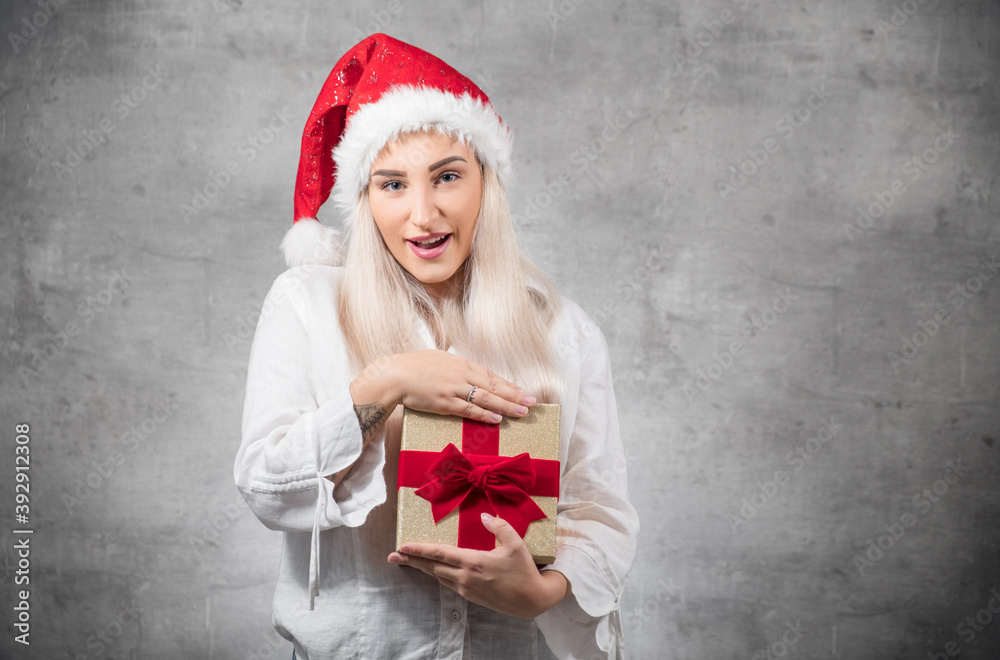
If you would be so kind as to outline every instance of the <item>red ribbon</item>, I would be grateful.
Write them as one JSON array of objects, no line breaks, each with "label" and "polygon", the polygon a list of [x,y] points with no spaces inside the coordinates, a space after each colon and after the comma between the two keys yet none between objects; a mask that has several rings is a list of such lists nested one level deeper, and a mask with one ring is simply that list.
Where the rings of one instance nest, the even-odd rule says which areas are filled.
[{"label": "red ribbon", "polygon": [[459,510],[458,547],[491,551],[495,546],[495,537],[482,525],[480,514],[484,512],[505,519],[523,539],[531,522],[547,517],[530,496],[559,496],[559,462],[554,460],[532,459],[527,452],[514,457],[499,456],[499,425],[463,419],[462,452],[450,443],[440,452],[400,451],[397,487],[417,487],[416,494],[431,502],[435,524],[458,506]]}]

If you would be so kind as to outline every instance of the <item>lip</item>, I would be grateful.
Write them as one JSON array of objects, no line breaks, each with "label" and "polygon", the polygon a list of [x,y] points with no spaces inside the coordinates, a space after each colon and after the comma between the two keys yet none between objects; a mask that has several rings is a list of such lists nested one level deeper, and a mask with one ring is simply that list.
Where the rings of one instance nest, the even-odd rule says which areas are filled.
[{"label": "lip", "polygon": [[448,234],[448,232],[439,232],[413,237],[406,240],[413,241],[423,241],[444,236]]},{"label": "lip", "polygon": [[[452,239],[452,235],[448,233],[437,233],[416,237],[412,239],[407,239],[407,243],[413,253],[417,256],[423,259],[433,259],[443,254],[447,249]],[[422,248],[412,241],[419,240],[426,240],[440,237],[447,236],[443,243],[435,248],[429,249]]]}]

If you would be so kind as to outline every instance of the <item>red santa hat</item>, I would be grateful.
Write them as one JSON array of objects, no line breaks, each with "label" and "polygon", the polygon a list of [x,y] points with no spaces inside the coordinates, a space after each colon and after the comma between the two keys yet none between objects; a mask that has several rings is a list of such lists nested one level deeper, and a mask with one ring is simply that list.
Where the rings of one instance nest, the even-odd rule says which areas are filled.
[{"label": "red santa hat", "polygon": [[312,263],[337,266],[342,250],[341,234],[336,228],[321,224],[316,218],[320,206],[332,195],[337,206],[346,213],[349,231],[354,209],[368,183],[372,165],[383,147],[402,133],[432,129],[458,138],[470,145],[479,160],[491,168],[504,183],[509,173],[512,134],[491,104],[486,94],[472,81],[435,56],[384,34],[374,34],[355,45],[337,62],[321,90],[304,129],[295,190],[293,226],[284,237],[282,248],[288,267]]}]

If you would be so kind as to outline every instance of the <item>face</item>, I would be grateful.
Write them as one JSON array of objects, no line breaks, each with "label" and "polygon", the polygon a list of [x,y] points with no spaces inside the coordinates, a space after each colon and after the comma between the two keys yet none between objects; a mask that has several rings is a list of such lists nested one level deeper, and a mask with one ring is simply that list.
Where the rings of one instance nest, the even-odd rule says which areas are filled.
[{"label": "face", "polygon": [[372,214],[383,239],[393,257],[434,295],[441,295],[463,265],[471,251],[473,234],[482,198],[482,172],[473,150],[460,140],[434,131],[404,134],[386,146],[373,164],[368,191]]}]

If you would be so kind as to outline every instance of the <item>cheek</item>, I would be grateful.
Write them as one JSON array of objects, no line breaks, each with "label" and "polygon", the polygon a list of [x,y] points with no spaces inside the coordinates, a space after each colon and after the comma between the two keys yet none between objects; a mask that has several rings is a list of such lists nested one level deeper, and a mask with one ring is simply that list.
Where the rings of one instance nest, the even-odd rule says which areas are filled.
[{"label": "cheek", "polygon": [[475,194],[471,194],[462,200],[461,209],[461,216],[467,226],[471,227],[475,222],[479,214],[481,205],[481,191],[474,191]]},{"label": "cheek", "polygon": [[400,224],[397,213],[395,213],[391,205],[383,205],[372,205],[372,215],[376,225],[383,238],[388,239],[395,235],[398,231]]},{"label": "cheek", "polygon": [[387,230],[383,218],[379,215],[373,212],[373,219],[377,230],[381,236],[385,237]]}]

